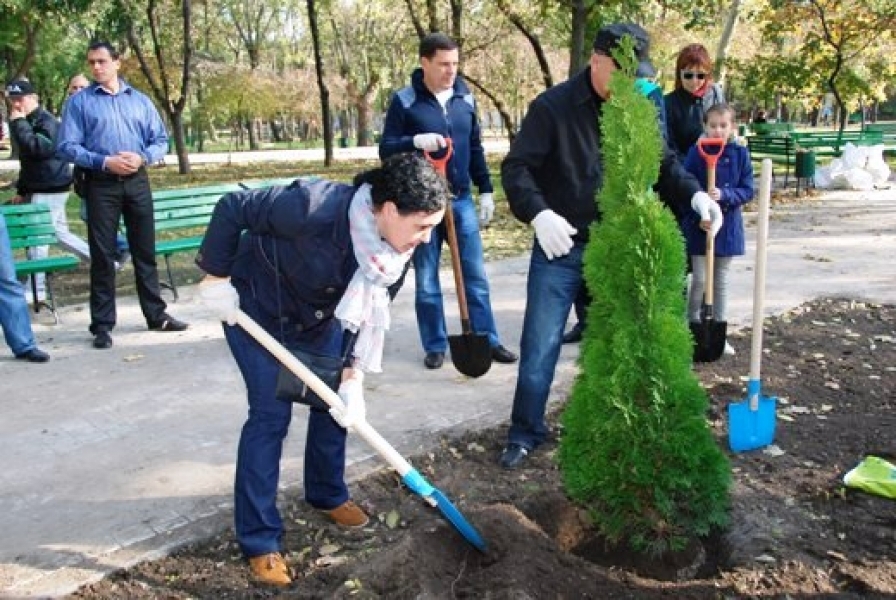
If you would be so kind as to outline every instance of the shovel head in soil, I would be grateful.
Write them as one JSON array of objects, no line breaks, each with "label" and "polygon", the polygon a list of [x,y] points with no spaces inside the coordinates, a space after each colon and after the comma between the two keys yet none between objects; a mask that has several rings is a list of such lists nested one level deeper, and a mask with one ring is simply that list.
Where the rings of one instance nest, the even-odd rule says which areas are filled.
[{"label": "shovel head in soil", "polygon": [[698,363],[715,362],[723,355],[726,341],[727,322],[715,320],[703,317],[699,323],[691,322],[690,327],[694,341],[693,361]]},{"label": "shovel head in soil", "polygon": [[767,446],[773,442],[776,422],[776,397],[761,396],[761,385],[759,379],[750,379],[748,384],[746,401],[728,404],[729,430],[729,446],[733,452],[744,452]]},{"label": "shovel head in soil", "polygon": [[[445,518],[465,539],[479,551],[485,552],[486,544],[478,532],[463,516],[441,491],[434,487],[365,420],[352,425],[350,430],[362,438],[393,468],[397,471],[408,488],[419,495],[431,506],[437,508]],[[266,331],[244,312],[239,309],[236,321],[246,332],[310,388],[330,407],[342,411],[345,407],[340,397],[278,341]]]},{"label": "shovel head in soil", "polygon": [[461,374],[475,378],[484,375],[490,368],[492,361],[490,341],[487,334],[468,332],[458,335],[449,335],[448,340],[452,361],[455,367]]}]

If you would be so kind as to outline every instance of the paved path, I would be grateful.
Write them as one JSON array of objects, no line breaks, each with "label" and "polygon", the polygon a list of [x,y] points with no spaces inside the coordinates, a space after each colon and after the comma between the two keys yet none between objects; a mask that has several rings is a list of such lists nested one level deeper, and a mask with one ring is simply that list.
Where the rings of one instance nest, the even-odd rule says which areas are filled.
[{"label": "paved path", "polygon": [[[218,325],[210,321],[189,286],[170,312],[193,323],[188,332],[171,334],[147,332],[133,298],[122,298],[114,348],[108,351],[91,350],[86,306],[65,307],[60,325],[35,324],[40,344],[54,356],[50,365],[23,364],[3,354],[0,364],[0,598],[59,596],[116,568],[164,554],[175,546],[229,528],[235,449],[245,410],[243,387]],[[819,295],[838,295],[896,304],[896,189],[868,192],[833,192],[814,204],[786,206],[772,211],[766,310],[773,315]],[[463,379],[449,364],[435,372],[424,370],[413,315],[412,281],[397,297],[383,375],[368,378],[369,421],[401,452],[409,456],[433,444],[442,434],[507,422],[517,369],[497,364],[480,380]],[[516,349],[524,309],[527,260],[520,258],[489,263],[494,308],[504,343]],[[751,321],[753,247],[746,258],[735,262],[730,322],[737,327]],[[305,422],[299,409],[285,452],[282,482],[287,488],[300,485]],[[349,444],[350,474],[359,476],[383,465],[361,441]],[[576,347],[564,347],[552,400],[560,402],[575,373]],[[453,278],[445,272],[442,285],[453,295]],[[448,316],[452,331],[460,330],[455,311]],[[754,230],[748,218],[748,238]]]}]

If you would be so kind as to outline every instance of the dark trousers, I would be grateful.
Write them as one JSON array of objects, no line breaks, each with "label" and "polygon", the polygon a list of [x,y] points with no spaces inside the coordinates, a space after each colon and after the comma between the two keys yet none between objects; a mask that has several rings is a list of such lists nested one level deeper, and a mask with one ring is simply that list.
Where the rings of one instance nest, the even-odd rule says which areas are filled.
[{"label": "dark trousers", "polygon": [[87,180],[88,239],[91,254],[90,281],[91,332],[111,331],[116,323],[115,288],[116,277],[115,260],[118,254],[116,239],[119,221],[123,217],[135,272],[136,288],[142,312],[149,327],[158,326],[165,318],[166,302],[161,298],[155,251],[155,234],[152,196],[148,176],[142,168],[137,174],[125,177],[103,173],[91,172]]}]

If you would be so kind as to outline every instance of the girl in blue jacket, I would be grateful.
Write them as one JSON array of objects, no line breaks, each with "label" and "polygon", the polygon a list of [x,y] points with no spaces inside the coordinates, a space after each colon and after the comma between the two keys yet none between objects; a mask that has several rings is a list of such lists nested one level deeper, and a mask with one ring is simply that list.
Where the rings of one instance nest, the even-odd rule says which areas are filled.
[{"label": "girl in blue jacket", "polygon": [[[745,236],[741,206],[754,198],[754,176],[748,149],[735,140],[734,110],[728,104],[720,104],[709,107],[704,118],[705,137],[724,139],[726,143],[716,164],[716,186],[706,190],[712,199],[720,205],[724,219],[723,224],[715,239],[714,282],[714,316],[717,321],[726,321],[730,266],[733,257],[745,255]],[[696,322],[700,320],[700,310],[705,288],[705,274],[706,230],[697,212],[690,212],[682,222],[688,253],[691,257],[693,269],[688,302],[688,315],[690,320]],[[695,144],[689,150],[684,165],[706,188],[707,167]],[[733,349],[726,343],[726,353],[733,354]]]}]

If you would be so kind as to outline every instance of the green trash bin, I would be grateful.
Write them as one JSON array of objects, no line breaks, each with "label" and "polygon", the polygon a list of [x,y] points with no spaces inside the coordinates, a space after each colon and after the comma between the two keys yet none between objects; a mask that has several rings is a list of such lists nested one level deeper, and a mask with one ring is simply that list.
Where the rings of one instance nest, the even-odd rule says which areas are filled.
[{"label": "green trash bin", "polygon": [[803,182],[807,190],[810,184],[814,187],[814,178],[816,171],[816,156],[814,151],[806,149],[797,149],[795,156],[795,175],[797,182],[797,193],[799,193],[801,182]]}]

